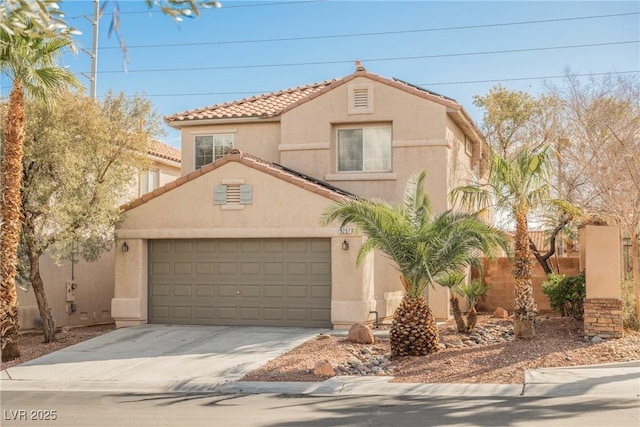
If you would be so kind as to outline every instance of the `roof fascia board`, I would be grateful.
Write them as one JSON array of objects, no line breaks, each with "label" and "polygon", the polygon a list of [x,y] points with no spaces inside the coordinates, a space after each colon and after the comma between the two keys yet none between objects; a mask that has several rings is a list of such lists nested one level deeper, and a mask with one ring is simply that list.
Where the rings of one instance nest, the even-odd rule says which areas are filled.
[{"label": "roof fascia board", "polygon": [[281,117],[275,116],[271,117],[254,117],[236,118],[214,119],[202,119],[180,120],[176,120],[167,122],[167,125],[173,128],[178,129],[185,127],[209,125],[226,124],[246,123],[261,122],[261,123],[268,122],[279,122]]}]

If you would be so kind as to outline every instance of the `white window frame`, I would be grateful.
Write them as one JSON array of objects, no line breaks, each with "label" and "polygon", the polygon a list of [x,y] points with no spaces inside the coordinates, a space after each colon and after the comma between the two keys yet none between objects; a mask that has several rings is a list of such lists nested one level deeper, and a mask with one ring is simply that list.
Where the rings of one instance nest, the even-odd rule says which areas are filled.
[{"label": "white window frame", "polygon": [[[153,191],[160,186],[160,173],[159,169],[152,169],[142,172],[139,176],[139,196],[149,193]],[[152,178],[155,178],[155,185],[152,184]]]},{"label": "white window frame", "polygon": [[[374,125],[372,126],[347,126],[336,129],[336,169],[337,173],[356,173],[360,174],[365,173],[387,173],[393,171],[393,145],[392,126],[388,125]],[[366,150],[364,146],[366,144],[365,133],[369,129],[389,129],[388,151],[389,150],[388,168],[378,169],[367,169],[366,166],[367,160],[365,157]],[[340,156],[341,152],[340,147],[340,132],[347,131],[350,130],[363,130],[363,135],[362,142],[363,146],[362,149],[363,153],[362,164],[362,169],[348,170],[340,170]]]},{"label": "white window frame", "polygon": [[[228,154],[224,149],[225,138],[230,138],[231,142],[231,146],[227,148],[229,152],[234,148],[235,142],[235,135],[232,133],[213,133],[209,134],[195,135],[194,138],[194,169],[198,169],[207,164],[212,163]],[[199,165],[198,164],[198,138],[211,138],[211,148],[212,156],[211,162],[205,162]],[[216,146],[217,142],[220,144],[223,152],[221,153],[216,153]]]}]

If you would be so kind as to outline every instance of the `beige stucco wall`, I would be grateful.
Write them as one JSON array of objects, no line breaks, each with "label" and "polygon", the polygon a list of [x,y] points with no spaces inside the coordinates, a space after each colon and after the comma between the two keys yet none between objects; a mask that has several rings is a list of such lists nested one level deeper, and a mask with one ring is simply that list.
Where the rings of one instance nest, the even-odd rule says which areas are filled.
[{"label": "beige stucco wall", "polygon": [[207,124],[200,126],[186,126],[181,129],[182,176],[194,170],[195,154],[195,136],[200,135],[223,134],[234,134],[234,147],[265,160],[272,162],[279,162],[278,144],[280,143],[280,125],[278,121],[256,119],[242,122],[229,121],[218,124]]},{"label": "beige stucco wall", "polygon": [[[114,283],[114,249],[105,252],[96,262],[78,261],[73,268],[73,277],[78,286],[75,293],[76,312],[71,313],[69,309],[70,304],[66,300],[66,283],[72,279],[71,263],[66,261],[58,265],[52,257],[46,254],[42,256],[40,261],[41,275],[44,282],[45,291],[57,327],[86,325],[112,322],[110,307]],[[42,327],[38,324],[40,316],[32,287],[26,292],[18,288],[18,296],[20,323],[23,330]]]},{"label": "beige stucco wall", "polygon": [[[332,324],[339,327],[374,318],[369,312],[397,297],[394,293],[400,290],[399,283],[384,282],[374,290],[375,255],[371,255],[360,267],[355,267],[355,259],[362,237],[352,234],[342,235],[337,225],[324,227],[320,222],[322,213],[332,200],[237,162],[230,162],[126,212],[125,220],[118,231],[119,243],[128,242],[129,252],[116,251],[116,273],[115,296],[112,303],[113,315],[118,327],[147,322],[147,261],[146,246],[149,239],[164,238],[242,238],[319,237],[332,238]],[[243,206],[213,205],[214,186],[230,181],[253,184],[253,204]],[[349,251],[341,249],[344,239],[350,243]]]},{"label": "beige stucco wall", "polygon": [[621,299],[620,283],[622,278],[621,231],[619,225],[603,226],[587,225],[581,231],[581,259],[584,259],[584,264],[586,276],[586,299]]},{"label": "beige stucco wall", "polygon": [[[438,211],[446,208],[446,180],[450,144],[446,139],[445,127],[448,120],[446,107],[380,83],[361,77],[300,105],[281,116],[282,138],[280,149],[280,162],[285,165],[360,196],[377,197],[396,202],[401,200],[407,180],[415,171],[429,170],[427,188],[433,199],[434,206]],[[388,125],[392,127],[392,171],[388,173],[336,173],[337,128],[353,126]],[[349,114],[348,103],[350,85],[371,84],[373,89],[373,112],[365,114]]]}]

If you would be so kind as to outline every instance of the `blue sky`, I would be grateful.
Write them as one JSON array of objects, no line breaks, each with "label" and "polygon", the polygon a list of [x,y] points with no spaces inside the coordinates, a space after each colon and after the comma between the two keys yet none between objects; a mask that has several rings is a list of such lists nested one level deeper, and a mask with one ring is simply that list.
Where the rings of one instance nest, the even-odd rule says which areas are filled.
[{"label": "blue sky", "polygon": [[[108,36],[112,7],[100,21],[97,92],[99,96],[109,90],[130,94],[143,93],[152,101],[161,116],[173,113],[287,88],[345,76],[355,71],[354,61],[361,60],[368,71],[387,77],[396,77],[453,98],[462,104],[479,123],[482,119],[481,112],[473,106],[473,95],[485,95],[491,87],[500,83],[507,88],[539,94],[544,88],[544,77],[563,75],[565,67],[578,74],[640,71],[640,2],[524,1],[495,2],[491,1],[409,1],[222,1],[222,8],[205,10],[199,19],[185,19],[180,25],[158,11],[148,12],[142,0],[120,1],[121,19],[120,33],[128,46],[128,73],[123,70],[123,57],[115,35]],[[79,46],[91,50],[91,25],[83,15],[92,15],[92,1],[66,1],[62,3],[68,22],[84,33],[76,39]],[[67,55],[63,63],[79,74],[90,72],[90,57],[81,51],[75,56]],[[168,134],[160,139],[179,148],[179,132],[167,128]],[[2,96],[8,96],[9,81],[1,80]],[[79,78],[89,88],[89,82],[84,76]],[[545,79],[552,83],[560,83],[559,79]]]}]

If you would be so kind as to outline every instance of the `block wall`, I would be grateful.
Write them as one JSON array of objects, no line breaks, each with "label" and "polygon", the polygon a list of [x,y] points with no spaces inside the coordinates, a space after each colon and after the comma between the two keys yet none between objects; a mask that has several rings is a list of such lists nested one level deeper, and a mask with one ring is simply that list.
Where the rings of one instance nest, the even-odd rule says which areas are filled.
[{"label": "block wall", "polygon": [[[502,307],[512,314],[513,310],[514,290],[514,280],[511,275],[513,266],[513,262],[506,258],[500,258],[494,263],[490,263],[485,259],[483,262],[483,282],[492,286],[487,295],[480,300],[478,307],[480,311],[493,311],[498,307]],[[532,263],[532,275],[534,298],[539,311],[551,311],[550,302],[542,290],[542,282],[546,281],[546,276],[538,262],[534,260]],[[554,268],[558,262],[560,273],[570,276],[578,275],[579,271],[579,258],[564,257],[553,260]]]}]

